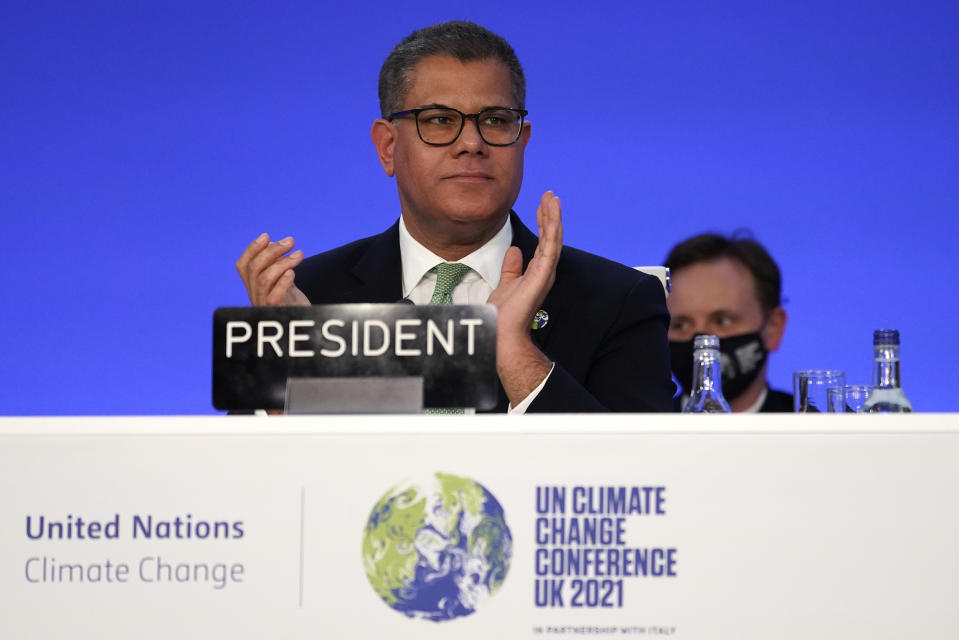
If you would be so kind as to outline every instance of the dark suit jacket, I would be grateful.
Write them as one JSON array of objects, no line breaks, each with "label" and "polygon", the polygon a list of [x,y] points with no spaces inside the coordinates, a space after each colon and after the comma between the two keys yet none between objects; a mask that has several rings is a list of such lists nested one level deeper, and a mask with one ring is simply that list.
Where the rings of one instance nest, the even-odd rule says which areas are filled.
[{"label": "dark suit jacket", "polygon": [[770,388],[768,391],[767,396],[759,411],[762,413],[785,412],[795,412],[793,395],[785,392],[774,390]]},{"label": "dark suit jacket", "polygon": [[[548,325],[532,332],[534,342],[556,365],[547,383],[527,410],[531,412],[669,411],[674,387],[671,379],[667,332],[669,317],[660,280],[625,266],[570,247],[563,247],[553,286],[541,307],[549,313]],[[387,231],[306,259],[296,270],[296,284],[313,304],[366,303],[393,303],[403,297],[398,222]],[[539,239],[512,213],[513,244],[522,250],[524,266],[531,260]],[[499,403],[495,411],[505,412],[509,403],[501,387]]]}]

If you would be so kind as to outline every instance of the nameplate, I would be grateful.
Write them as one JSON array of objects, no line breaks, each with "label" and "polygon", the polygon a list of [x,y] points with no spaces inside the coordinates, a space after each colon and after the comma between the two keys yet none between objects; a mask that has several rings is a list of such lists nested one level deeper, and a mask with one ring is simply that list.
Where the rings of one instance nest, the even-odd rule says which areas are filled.
[{"label": "nameplate", "polygon": [[221,410],[283,409],[288,378],[381,378],[421,376],[423,380],[423,407],[472,407],[489,410],[497,404],[498,382],[496,371],[496,309],[491,305],[344,304],[303,307],[247,307],[219,308],[214,312],[213,347],[213,405]]}]

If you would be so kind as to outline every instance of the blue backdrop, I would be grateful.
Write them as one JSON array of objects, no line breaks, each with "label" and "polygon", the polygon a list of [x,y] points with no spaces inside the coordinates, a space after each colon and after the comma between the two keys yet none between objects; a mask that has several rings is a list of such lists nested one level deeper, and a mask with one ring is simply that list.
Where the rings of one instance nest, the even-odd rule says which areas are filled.
[{"label": "blue backdrop", "polygon": [[531,223],[540,193],[551,188],[563,199],[566,243],[631,264],[660,264],[671,244],[698,231],[749,228],[782,265],[789,320],[783,347],[770,361],[773,386],[788,388],[795,368],[842,367],[851,383],[870,379],[872,330],[883,326],[902,330],[904,387],[919,411],[959,411],[959,397],[949,392],[950,333],[956,329],[956,217],[959,193],[959,3],[926,1],[676,2],[641,0],[606,3],[447,2],[442,4],[370,1],[333,8],[317,2],[53,2],[0,1],[0,208],[6,245],[0,251],[0,411],[4,414],[187,414],[211,412],[211,323],[215,307],[248,304],[233,262],[256,234],[293,235],[308,255],[387,228],[399,214],[394,183],[383,175],[368,135],[377,113],[376,76],[391,46],[418,26],[453,18],[475,19],[510,39],[525,67],[533,134],[517,211]]}]

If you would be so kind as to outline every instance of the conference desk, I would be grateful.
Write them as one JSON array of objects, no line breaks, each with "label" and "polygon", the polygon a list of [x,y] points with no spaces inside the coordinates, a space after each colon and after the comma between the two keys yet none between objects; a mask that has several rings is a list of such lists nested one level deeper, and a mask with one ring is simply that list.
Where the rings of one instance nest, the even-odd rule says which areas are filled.
[{"label": "conference desk", "polygon": [[0,425],[2,638],[530,638],[548,637],[795,638],[959,638],[959,414],[907,415],[633,415],[1,418]]}]

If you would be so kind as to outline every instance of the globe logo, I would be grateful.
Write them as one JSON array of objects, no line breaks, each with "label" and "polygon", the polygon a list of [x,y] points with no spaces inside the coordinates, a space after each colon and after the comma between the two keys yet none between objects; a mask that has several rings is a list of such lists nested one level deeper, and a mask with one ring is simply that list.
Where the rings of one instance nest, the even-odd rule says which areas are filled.
[{"label": "globe logo", "polygon": [[486,488],[470,479],[437,472],[422,482],[409,482],[391,489],[380,499],[372,511],[365,529],[362,552],[365,571],[374,590],[390,607],[411,617],[440,622],[472,614],[483,601],[498,590],[506,576],[511,558],[512,539],[500,504]]}]

